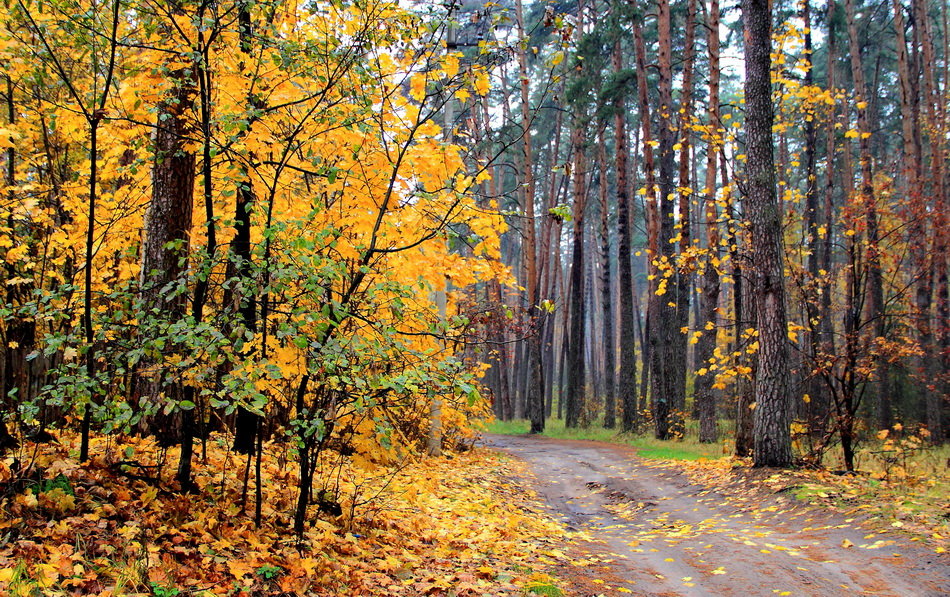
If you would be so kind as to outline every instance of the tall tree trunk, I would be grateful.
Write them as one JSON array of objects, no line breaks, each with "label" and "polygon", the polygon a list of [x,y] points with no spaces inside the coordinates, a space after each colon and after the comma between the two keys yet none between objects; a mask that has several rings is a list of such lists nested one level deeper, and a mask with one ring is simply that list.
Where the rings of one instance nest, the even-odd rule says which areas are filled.
[{"label": "tall tree trunk", "polygon": [[[821,335],[819,329],[821,324],[820,307],[821,294],[819,291],[821,283],[819,271],[820,248],[819,227],[819,200],[816,158],[818,140],[816,114],[810,113],[806,116],[804,157],[805,167],[805,240],[808,253],[806,266],[808,277],[802,299],[804,303],[807,335],[806,348],[808,352],[804,361],[806,365],[804,373],[810,399],[807,404],[802,405],[814,428],[821,422],[820,412],[816,412],[816,406],[824,402],[819,396],[823,393],[823,379],[809,371],[815,369],[821,352]],[[804,28],[804,39],[805,51],[803,57],[806,64],[805,85],[810,88],[814,86],[811,4],[811,0],[805,0],[802,4],[802,17]],[[833,156],[828,155],[829,164]]]},{"label": "tall tree trunk", "polygon": [[658,6],[659,48],[659,98],[660,102],[659,125],[659,189],[658,208],[659,232],[658,237],[659,253],[650,257],[660,261],[661,277],[657,290],[651,294],[651,345],[652,395],[655,435],[658,440],[670,438],[671,409],[679,402],[677,392],[680,386],[676,376],[686,373],[678,365],[686,363],[676,354],[681,336],[677,323],[677,307],[680,303],[678,285],[675,278],[674,246],[670,241],[674,235],[673,202],[676,171],[675,166],[672,85],[672,39],[670,5],[669,0],[660,0]]},{"label": "tall tree trunk", "polygon": [[[188,147],[193,132],[187,120],[187,111],[192,107],[194,90],[185,70],[177,70],[169,75],[175,83],[169,98],[162,100],[158,107],[154,140],[155,157],[152,172],[152,198],[145,216],[145,235],[142,252],[141,291],[143,301],[152,316],[162,318],[163,326],[184,318],[186,306],[185,294],[176,291],[175,284],[184,283],[192,221],[196,167],[196,156]],[[153,416],[143,419],[142,430],[155,436],[161,445],[175,445],[182,440],[182,419],[179,408],[183,395],[181,381],[167,377],[161,358],[149,361],[144,368],[146,375],[141,384],[143,405]]]},{"label": "tall tree trunk", "polygon": [[[720,293],[719,266],[719,245],[720,241],[717,204],[717,157],[722,145],[719,99],[720,75],[719,0],[709,0],[707,19],[707,45],[709,56],[709,94],[707,118],[708,141],[704,195],[704,209],[708,255],[702,278],[702,292],[700,296],[700,314],[696,326],[704,326],[696,348],[696,366],[702,369],[708,369],[715,350],[717,335],[718,320],[717,313]],[[699,441],[703,443],[713,443],[717,441],[716,413],[716,396],[713,387],[713,374],[707,371],[705,375],[697,375],[695,382],[695,398],[700,421]]]},{"label": "tall tree trunk", "polygon": [[610,259],[609,216],[606,144],[603,127],[598,134],[598,166],[600,173],[599,197],[600,223],[599,231],[601,274],[601,301],[603,328],[602,338],[604,365],[603,363],[605,408],[604,415],[604,428],[611,429],[616,426],[616,395],[613,312],[611,266]]},{"label": "tall tree trunk", "polygon": [[[557,207],[562,187],[566,188],[566,177],[553,171],[560,158],[564,110],[557,110],[554,126],[553,149],[550,153],[550,181],[545,199],[545,206],[541,229],[540,254],[541,259],[539,275],[541,287],[538,300],[551,300],[558,295],[556,286],[560,268],[560,238],[563,221],[555,215],[554,208]],[[545,375],[544,391],[545,417],[550,416],[553,402],[553,391],[559,377],[554,370],[556,360],[556,349],[554,343],[557,316],[542,309],[542,370]],[[563,98],[565,86],[563,78],[556,97]]]},{"label": "tall tree trunk", "polygon": [[[16,402],[25,400],[24,376],[26,365],[25,355],[31,350],[35,333],[35,324],[15,314],[0,326],[3,359],[0,365],[2,372],[0,403],[0,455],[20,444],[9,430],[6,423],[7,414],[16,412],[17,406]],[[7,186],[7,199],[12,206],[16,200],[14,188],[16,183],[16,150],[12,145],[5,151],[6,163],[5,182]],[[13,83],[9,74],[5,74],[7,113],[7,123],[12,129],[15,125],[17,112],[14,97]],[[6,303],[11,306],[20,299],[21,292],[19,284],[12,284],[8,282],[6,286]],[[12,264],[4,258],[3,262],[7,273],[7,281],[12,280],[18,276]],[[14,228],[12,210],[7,217],[7,225],[12,234]],[[90,225],[92,227],[94,202],[90,202]],[[83,460],[88,457],[88,433],[87,433],[86,450]],[[91,314],[91,304],[89,309],[84,310],[84,325],[87,312]],[[91,331],[91,324],[84,329]],[[91,411],[90,405],[86,407],[86,411]],[[93,349],[90,343],[89,350]]]},{"label": "tall tree trunk", "polygon": [[[915,22],[922,53],[921,68],[923,75],[922,101],[925,107],[926,120],[930,149],[930,182],[931,202],[934,206],[934,229],[931,268],[931,274],[936,293],[936,321],[937,341],[933,353],[941,355],[934,365],[934,370],[950,370],[950,287],[948,283],[948,250],[947,211],[950,207],[947,200],[944,168],[947,160],[946,137],[946,96],[941,96],[936,77],[936,59],[930,20],[925,0],[913,0]],[[926,407],[928,429],[933,443],[941,443],[945,436],[942,419],[944,398],[948,388],[945,382],[934,385],[934,390],[927,392]]]},{"label": "tall tree trunk", "polygon": [[[217,251],[216,220],[215,216],[212,171],[212,82],[210,71],[204,66],[210,63],[210,54],[203,32],[198,33],[198,50],[202,57],[201,67],[195,70],[195,75],[198,79],[200,124],[202,143],[202,193],[205,212],[206,240],[204,253],[199,266],[202,270],[195,284],[192,303],[191,315],[194,322],[199,325],[203,319],[204,310],[209,294],[211,272]],[[190,384],[183,388],[183,399],[185,404],[190,406],[182,409],[182,429],[181,446],[177,477],[180,488],[184,491],[191,491],[195,489],[191,479],[194,438],[197,430],[197,398],[195,386]]]},{"label": "tall tree trunk", "polygon": [[[538,303],[538,277],[535,211],[534,207],[535,195],[535,182],[533,170],[531,134],[531,120],[529,102],[529,75],[527,65],[527,45],[523,45],[518,54],[518,60],[520,80],[522,144],[522,197],[524,214],[523,243],[523,250],[525,258],[525,284],[527,291],[527,304],[532,329],[527,341],[526,357],[527,361],[526,414],[530,421],[532,433],[541,433],[544,429],[544,398],[542,389],[544,384],[542,365],[541,338],[541,329],[535,322],[535,309]],[[522,1],[515,0],[516,20],[519,38],[527,44]]]},{"label": "tall tree trunk", "polygon": [[[617,206],[618,286],[620,313],[619,323],[620,329],[620,367],[617,382],[617,391],[622,409],[621,430],[630,433],[636,428],[638,400],[636,373],[636,347],[634,300],[635,292],[632,269],[630,184],[628,178],[628,153],[626,119],[626,112],[623,98],[619,93],[614,105],[615,155]],[[615,74],[623,71],[623,58],[619,36],[614,43],[612,58]],[[615,0],[614,10],[619,10],[619,0]],[[645,89],[643,83],[637,83]]]},{"label": "tall tree trunk", "polygon": [[574,127],[572,135],[573,159],[572,167],[573,189],[573,245],[569,295],[570,299],[570,334],[567,363],[568,371],[568,385],[566,390],[565,411],[565,426],[569,428],[577,427],[581,422],[585,405],[586,372],[584,354],[585,325],[584,274],[585,259],[584,252],[585,223],[584,219],[586,203],[585,173],[586,167],[584,152],[583,132],[579,125]]},{"label": "tall tree trunk", "polygon": [[[231,258],[239,284],[234,296],[236,310],[243,329],[236,332],[242,335],[245,331],[253,333],[257,332],[257,301],[252,269],[251,218],[257,201],[247,167],[242,165],[240,169],[241,178],[235,195],[234,236],[231,246]],[[255,451],[260,423],[260,416],[254,413],[244,405],[239,405],[235,419],[234,451],[248,456]],[[248,58],[251,52],[253,37],[250,1],[242,0],[238,6],[239,39],[242,56],[241,69],[245,69],[244,60]],[[248,112],[261,108],[260,101],[248,96],[245,100]]]},{"label": "tall tree trunk", "polygon": [[[867,244],[866,260],[868,273],[867,284],[868,289],[867,314],[868,320],[872,322],[876,338],[883,339],[886,333],[883,287],[883,279],[879,246],[878,219],[874,186],[873,159],[870,140],[871,132],[868,114],[869,97],[862,65],[853,0],[845,0],[846,14],[852,75],[855,88],[858,123],[861,175],[861,199],[864,210]],[[888,362],[886,357],[880,357],[875,360],[879,380],[875,393],[876,422],[879,427],[890,428],[891,414]]]},{"label": "tall tree trunk", "polygon": [[792,462],[788,387],[788,346],[783,268],[782,233],[782,217],[776,193],[772,130],[774,119],[771,97],[771,16],[768,0],[742,0],[742,10],[745,44],[745,81],[747,162],[746,167],[746,216],[750,223],[759,347],[753,419],[754,450],[753,457],[755,466],[789,467]]},{"label": "tall tree trunk", "polygon": [[[697,8],[697,0],[687,0],[683,77],[679,110],[678,137],[680,147],[678,181],[678,222],[679,250],[681,255],[687,255],[692,248],[691,206],[693,202],[693,191],[690,177],[692,161],[691,142],[691,121],[693,117],[693,86],[695,55],[695,31]],[[693,288],[692,267],[682,264],[676,268],[675,278],[676,282],[676,317],[675,326],[678,331],[677,343],[670,355],[675,358],[671,370],[674,374],[675,392],[672,405],[676,412],[673,418],[679,422],[686,410],[686,377],[689,347],[687,336],[682,330],[688,328],[690,299]]]},{"label": "tall tree trunk", "polygon": [[893,0],[893,10],[901,100],[900,104],[903,142],[903,151],[902,155],[904,186],[909,208],[908,218],[910,223],[908,238],[911,264],[914,269],[914,295],[915,325],[918,341],[923,350],[917,361],[917,377],[921,380],[918,385],[930,412],[932,403],[939,402],[930,396],[938,394],[928,388],[936,374],[931,315],[932,278],[929,274],[928,233],[926,225],[928,206],[921,184],[924,178],[919,133],[920,123],[914,108],[916,87],[911,76],[905,28],[904,8],[900,0]]},{"label": "tall tree trunk", "polygon": [[[820,312],[821,322],[819,328],[821,337],[820,342],[822,354],[834,354],[835,347],[834,325],[831,313],[831,303],[834,280],[832,273],[834,249],[834,210],[836,147],[836,129],[837,119],[835,105],[831,104],[826,133],[825,149],[827,166],[823,208],[825,229],[821,243],[821,269],[825,272],[820,285],[821,291]],[[830,90],[835,88],[837,65],[835,15],[837,3],[833,1],[828,3],[826,18],[828,25],[827,46],[826,88]],[[831,409],[829,388],[813,397],[813,410],[816,420],[826,421]]]},{"label": "tall tree trunk", "polygon": [[657,193],[650,108],[648,97],[648,87],[645,46],[642,30],[642,16],[638,15],[633,22],[638,88],[638,111],[642,132],[643,169],[645,174],[644,211],[646,222],[648,248],[647,253],[648,288],[645,321],[645,336],[647,340],[643,354],[643,366],[641,370],[641,381],[640,401],[643,410],[647,409],[647,382],[650,381],[651,394],[650,398],[655,401],[656,395],[652,389],[655,376],[653,364],[657,354],[656,344],[657,316],[660,300],[656,293],[658,284],[658,264],[660,248],[660,211],[657,204]]}]

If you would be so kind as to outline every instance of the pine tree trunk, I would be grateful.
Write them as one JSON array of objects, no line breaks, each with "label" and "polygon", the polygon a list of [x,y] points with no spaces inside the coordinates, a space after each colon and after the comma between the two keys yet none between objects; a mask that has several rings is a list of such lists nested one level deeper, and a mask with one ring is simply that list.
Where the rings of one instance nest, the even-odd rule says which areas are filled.
[{"label": "pine tree trunk", "polygon": [[[706,236],[708,253],[702,279],[702,292],[700,296],[700,314],[696,322],[702,332],[696,347],[696,366],[702,369],[708,369],[715,350],[718,324],[717,312],[720,292],[719,268],[719,229],[717,204],[717,157],[722,143],[721,139],[719,97],[720,74],[719,67],[719,0],[710,0],[708,8],[707,45],[709,56],[709,94],[707,118],[709,128],[704,195]],[[695,397],[700,423],[699,440],[703,443],[717,442],[716,397],[713,385],[714,373],[706,371],[705,375],[697,375],[695,382]]]},{"label": "pine tree trunk", "polygon": [[602,340],[603,351],[604,395],[605,404],[604,417],[604,428],[611,429],[616,426],[616,394],[614,340],[611,266],[610,259],[609,215],[606,144],[602,128],[598,137],[598,166],[600,173],[599,200],[600,218],[599,238],[600,244],[601,284],[601,302],[603,327]]},{"label": "pine tree trunk", "polygon": [[[169,75],[175,82],[171,97],[164,100],[158,106],[154,141],[155,155],[152,173],[152,199],[145,216],[145,235],[142,252],[141,285],[142,299],[151,316],[160,318],[165,325],[185,317],[186,294],[176,292],[175,284],[183,282],[186,267],[192,218],[196,164],[195,153],[186,150],[192,132],[187,122],[187,111],[192,104],[194,90],[187,80],[188,76],[182,69]],[[167,378],[161,359],[152,359],[143,368],[144,377],[140,384],[142,401],[147,404],[147,412],[154,412],[153,416],[143,418],[140,427],[144,432],[154,435],[161,445],[172,446],[182,440],[182,418],[177,404],[184,398],[180,380]]]},{"label": "pine tree trunk", "polygon": [[[874,186],[873,160],[870,143],[871,129],[868,116],[868,106],[869,98],[862,65],[853,0],[845,0],[848,35],[852,71],[857,103],[861,177],[861,194],[867,234],[867,248],[866,252],[868,297],[867,306],[867,319],[872,323],[875,337],[884,340],[886,329],[883,289],[883,279],[879,243],[879,227]],[[875,393],[876,424],[883,428],[889,428],[891,419],[890,390],[888,382],[889,369],[886,357],[878,357],[876,363],[878,382]]]},{"label": "pine tree trunk", "polygon": [[[920,395],[929,396],[936,393],[928,388],[936,373],[931,316],[932,278],[928,275],[929,261],[926,199],[921,185],[924,178],[919,133],[920,122],[914,109],[916,88],[910,73],[903,6],[900,0],[893,0],[894,25],[896,36],[896,49],[901,98],[900,106],[903,142],[902,161],[903,165],[904,189],[908,198],[910,225],[908,237],[911,264],[914,269],[914,317],[918,343],[923,349],[921,355],[916,358],[916,373]],[[933,398],[927,398],[925,404],[934,403]]]},{"label": "pine tree trunk", "polygon": [[[924,0],[913,0],[915,22],[922,53],[921,69],[923,76],[922,100],[926,115],[926,126],[922,127],[928,132],[930,151],[930,201],[934,207],[934,229],[930,275],[936,291],[936,344],[933,351],[937,356],[933,365],[933,371],[950,370],[950,287],[948,283],[948,250],[947,211],[950,207],[947,200],[944,168],[947,160],[946,134],[945,95],[941,95],[936,78],[936,60],[927,4]],[[932,390],[926,393],[927,426],[933,443],[943,443],[945,436],[942,419],[944,398],[948,391],[947,382],[935,383]]]},{"label": "pine tree trunk", "polygon": [[[678,181],[678,230],[680,255],[686,255],[692,248],[692,232],[691,219],[693,196],[690,175],[692,160],[690,127],[693,116],[693,87],[695,51],[696,0],[688,0],[685,29],[683,77],[679,110],[678,141],[680,147]],[[671,354],[675,359],[670,370],[674,373],[675,393],[672,405],[675,410],[674,419],[680,424],[686,410],[686,382],[690,345],[687,341],[688,337],[682,330],[688,328],[690,299],[693,288],[693,277],[692,268],[684,265],[676,269],[676,318],[675,327],[679,332],[676,337],[677,343]]]},{"label": "pine tree trunk", "polygon": [[[831,313],[832,288],[834,283],[832,269],[835,246],[833,240],[834,202],[836,162],[836,129],[837,119],[835,105],[831,104],[826,133],[825,153],[827,163],[823,210],[824,214],[825,230],[820,244],[821,250],[821,269],[825,272],[819,286],[821,290],[819,335],[821,354],[835,354],[835,345],[834,324]],[[831,89],[835,88],[836,74],[836,33],[835,22],[836,2],[832,1],[828,5],[826,19],[828,24],[827,45],[826,88]],[[826,424],[831,410],[830,390],[826,388],[812,399],[813,423],[821,423],[822,431]]]},{"label": "pine tree trunk", "polygon": [[573,158],[572,168],[573,188],[573,245],[569,293],[570,299],[570,335],[567,362],[567,383],[565,406],[565,427],[574,428],[580,425],[585,405],[586,372],[584,355],[585,325],[585,299],[584,277],[585,259],[584,252],[586,192],[584,174],[586,166],[584,155],[583,132],[579,127],[575,127],[572,134]]},{"label": "pine tree trunk", "polygon": [[677,308],[679,304],[679,286],[675,279],[674,247],[670,240],[674,235],[674,218],[675,169],[672,86],[672,39],[670,5],[668,0],[660,0],[658,6],[659,46],[659,162],[658,235],[659,253],[650,256],[661,261],[664,269],[657,291],[650,295],[652,393],[655,438],[669,439],[672,409],[679,403],[677,392],[680,387],[677,377],[686,371],[678,366],[686,363],[679,353],[681,333],[677,325]]},{"label": "pine tree trunk", "polygon": [[[532,328],[527,340],[526,361],[527,359],[526,415],[531,421],[531,433],[539,433],[544,431],[544,397],[542,389],[544,384],[542,365],[541,340],[541,327],[535,320],[535,309],[538,303],[539,282],[538,278],[536,228],[534,202],[535,198],[535,180],[533,170],[531,132],[531,120],[529,101],[529,75],[527,65],[527,46],[523,46],[518,53],[518,61],[520,78],[522,143],[522,198],[524,214],[524,231],[523,249],[525,260],[525,284],[527,291],[527,306]],[[519,39],[525,39],[525,30],[522,0],[515,0],[516,20]]]},{"label": "pine tree trunk", "polygon": [[742,0],[742,12],[745,40],[745,79],[747,160],[746,167],[746,216],[750,222],[759,348],[753,419],[754,448],[753,457],[755,466],[788,467],[792,462],[788,381],[788,347],[783,268],[782,233],[782,217],[776,192],[772,129],[774,120],[771,96],[771,16],[768,0]]},{"label": "pine tree trunk", "polygon": [[[807,337],[805,344],[808,352],[804,360],[805,365],[803,374],[805,378],[809,401],[802,406],[813,428],[817,428],[822,418],[815,408],[825,400],[819,397],[824,393],[824,381],[820,376],[810,372],[816,368],[821,352],[821,334],[819,328],[822,324],[820,310],[821,295],[819,291],[822,282],[819,270],[820,249],[819,220],[819,200],[816,158],[818,140],[816,114],[810,114],[806,117],[804,158],[805,166],[805,241],[808,251],[806,268],[808,273],[808,277],[802,299],[804,303]],[[804,36],[805,52],[803,58],[806,62],[805,85],[812,88],[814,80],[812,57],[813,51],[812,35],[811,0],[805,0],[802,5],[802,18],[804,26]],[[829,155],[829,162],[833,157]]]},{"label": "pine tree trunk", "polygon": [[[620,365],[617,388],[621,409],[621,431],[631,432],[636,428],[638,400],[636,373],[636,347],[634,300],[635,290],[632,269],[630,184],[628,178],[628,155],[626,113],[623,98],[619,96],[615,102],[615,155],[617,203],[618,273],[620,312],[619,324],[620,328]],[[620,73],[623,68],[623,59],[619,37],[615,42],[612,56],[614,72]]]}]

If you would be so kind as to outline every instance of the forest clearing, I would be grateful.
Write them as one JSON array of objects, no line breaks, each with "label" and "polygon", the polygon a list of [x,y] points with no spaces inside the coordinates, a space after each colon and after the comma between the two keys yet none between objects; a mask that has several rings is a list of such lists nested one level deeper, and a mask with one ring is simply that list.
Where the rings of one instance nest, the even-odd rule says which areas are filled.
[{"label": "forest clearing", "polygon": [[303,0],[10,0],[0,10],[0,595],[321,595],[940,594],[948,586],[950,389],[950,8],[943,0],[500,0]]}]

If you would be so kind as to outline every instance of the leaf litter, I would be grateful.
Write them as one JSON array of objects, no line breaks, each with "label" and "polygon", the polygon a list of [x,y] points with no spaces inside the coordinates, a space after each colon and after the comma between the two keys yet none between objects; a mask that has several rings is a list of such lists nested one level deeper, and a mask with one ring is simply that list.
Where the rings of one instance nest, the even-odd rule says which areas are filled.
[{"label": "leaf litter", "polygon": [[[254,528],[254,482],[242,509],[244,459],[229,451],[225,437],[208,440],[205,457],[196,459],[197,494],[177,494],[153,479],[164,456],[149,439],[125,438],[121,450],[109,438],[97,437],[91,453],[98,454],[87,467],[76,461],[78,438],[65,432],[55,444],[28,447],[21,462],[11,457],[0,461],[0,595],[167,595],[426,595],[445,596],[520,595],[533,586],[555,586],[549,571],[569,557],[557,549],[565,530],[545,514],[533,495],[517,485],[523,464],[480,448],[437,458],[405,460],[399,468],[344,466],[332,481],[339,486],[340,515],[313,510],[304,541],[298,543],[290,528],[296,481],[295,467],[288,462],[285,445],[266,443],[262,466],[262,526]],[[18,470],[29,458],[31,479]],[[123,465],[133,453],[137,466]],[[174,462],[177,457],[169,451],[164,460]]]}]

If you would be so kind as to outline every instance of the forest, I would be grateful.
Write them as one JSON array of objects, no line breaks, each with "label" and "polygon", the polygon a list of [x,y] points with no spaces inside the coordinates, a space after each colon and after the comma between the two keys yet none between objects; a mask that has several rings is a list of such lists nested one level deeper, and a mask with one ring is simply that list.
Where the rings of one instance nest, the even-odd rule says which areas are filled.
[{"label": "forest", "polygon": [[[941,462],[950,432],[949,9],[941,0],[741,0],[636,0],[391,2],[368,0],[9,0],[0,9],[0,148],[4,191],[0,203],[0,590],[17,595],[554,594],[567,549],[549,541],[562,532],[523,491],[524,465],[481,447],[483,430],[681,445],[743,470],[814,471],[921,490],[946,503],[947,469],[917,473],[918,457]],[[925,533],[944,554],[944,521]]]}]

